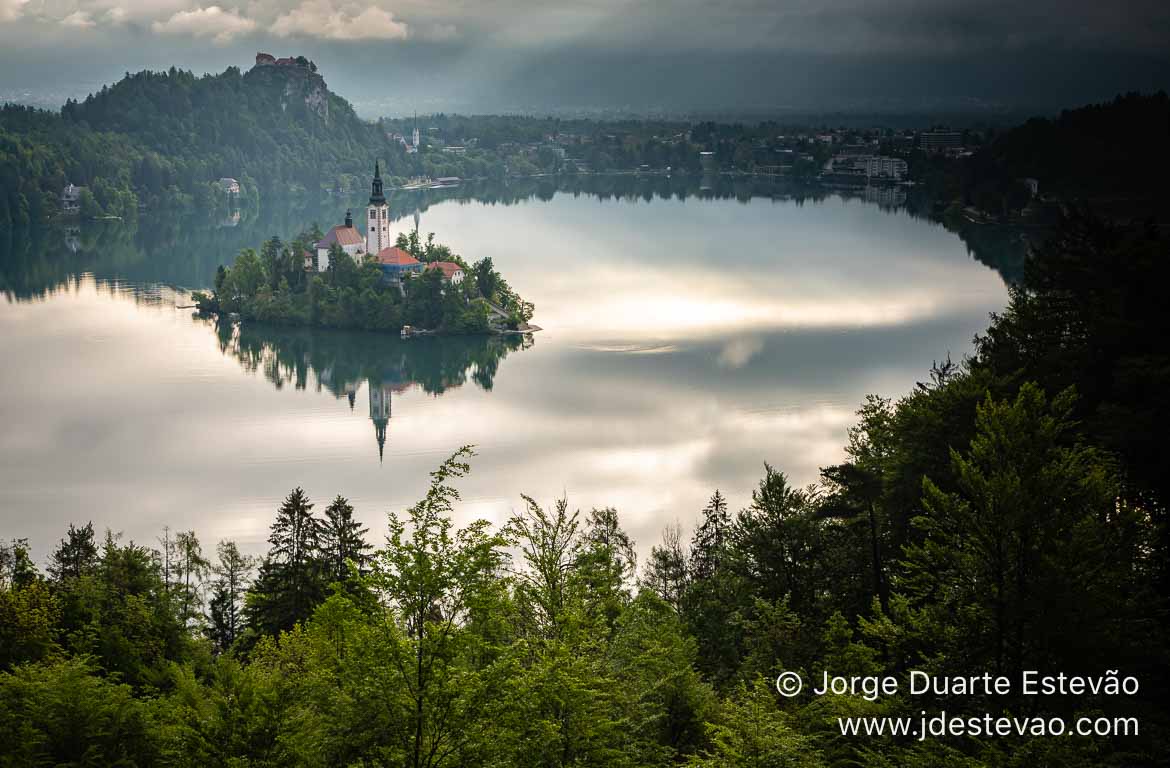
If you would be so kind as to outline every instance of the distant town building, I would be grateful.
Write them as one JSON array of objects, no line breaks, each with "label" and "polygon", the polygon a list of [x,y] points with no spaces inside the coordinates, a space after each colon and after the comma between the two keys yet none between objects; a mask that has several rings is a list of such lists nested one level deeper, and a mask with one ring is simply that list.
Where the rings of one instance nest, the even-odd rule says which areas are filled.
[{"label": "distant town building", "polygon": [[366,251],[365,246],[365,239],[353,225],[351,211],[346,211],[345,224],[333,227],[315,246],[317,251],[317,270],[323,272],[329,269],[330,259],[329,254],[331,247],[335,243],[340,246],[343,252],[353,258],[355,262],[360,262]]},{"label": "distant town building", "polygon": [[255,58],[255,66],[270,66],[275,64],[276,58],[268,53],[258,52]]},{"label": "distant town building", "polygon": [[883,156],[872,156],[865,158],[866,177],[871,178],[901,180],[906,176],[908,169],[906,161],[902,159]]},{"label": "distant town building", "polygon": [[404,277],[422,272],[424,265],[403,249],[393,246],[384,249],[377,254],[377,261],[385,277],[394,282],[400,282]]},{"label": "distant town building", "polygon": [[924,151],[930,153],[938,153],[962,148],[963,144],[962,133],[958,131],[936,130],[934,131],[926,131],[919,134],[919,147]]},{"label": "distant town building", "polygon": [[240,194],[241,188],[239,183],[236,179],[228,177],[223,177],[218,180],[218,185],[225,194],[236,196]]},{"label": "distant town building", "polygon": [[72,215],[80,212],[80,196],[83,188],[70,183],[64,187],[61,197],[61,205],[63,213]]},{"label": "distant town building", "polygon": [[438,270],[442,272],[444,280],[453,284],[459,284],[464,279],[465,274],[462,268],[459,264],[454,262],[436,261],[426,265],[426,270]]},{"label": "distant town building", "polygon": [[718,170],[717,158],[714,152],[710,151],[701,151],[699,154],[699,158],[701,166],[704,171],[711,172]]}]

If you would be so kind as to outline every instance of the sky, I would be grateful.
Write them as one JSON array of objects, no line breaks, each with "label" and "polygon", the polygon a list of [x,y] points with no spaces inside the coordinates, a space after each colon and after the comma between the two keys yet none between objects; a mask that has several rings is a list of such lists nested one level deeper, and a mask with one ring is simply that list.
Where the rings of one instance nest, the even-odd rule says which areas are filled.
[{"label": "sky", "polygon": [[310,57],[318,63],[330,86],[368,116],[436,111],[625,111],[639,114],[720,112],[851,111],[1048,110],[1102,100],[1122,91],[1170,88],[1170,3],[1163,1],[1035,0],[1031,2],[939,0],[465,0],[0,0],[0,98],[37,97],[46,102],[87,93],[127,72],[176,66],[203,73],[250,66],[257,51]]}]

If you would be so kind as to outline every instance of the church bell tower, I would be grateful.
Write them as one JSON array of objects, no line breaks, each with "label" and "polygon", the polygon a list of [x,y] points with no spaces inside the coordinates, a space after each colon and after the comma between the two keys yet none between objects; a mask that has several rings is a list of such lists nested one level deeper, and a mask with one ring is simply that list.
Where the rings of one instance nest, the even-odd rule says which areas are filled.
[{"label": "church bell tower", "polygon": [[380,174],[380,163],[376,161],[371,193],[367,213],[366,249],[368,253],[376,255],[385,248],[389,247],[393,244],[390,238],[389,209],[383,191],[383,184]]}]

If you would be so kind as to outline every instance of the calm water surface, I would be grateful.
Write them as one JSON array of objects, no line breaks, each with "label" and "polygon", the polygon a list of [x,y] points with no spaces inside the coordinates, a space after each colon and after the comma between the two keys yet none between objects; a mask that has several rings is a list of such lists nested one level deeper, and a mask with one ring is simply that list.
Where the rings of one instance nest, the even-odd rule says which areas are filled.
[{"label": "calm water surface", "polygon": [[[1007,296],[1001,275],[973,259],[960,239],[934,224],[857,199],[608,198],[555,193],[507,205],[465,200],[432,201],[419,216],[420,226],[471,260],[489,255],[512,285],[535,304],[541,331],[529,339],[433,339],[408,341],[367,334],[301,332],[252,326],[238,330],[191,316],[183,289],[209,284],[216,264],[273,231],[289,236],[308,213],[284,213],[252,223],[230,220],[179,227],[147,220],[131,233],[87,230],[5,253],[2,274],[8,299],[0,304],[0,536],[30,538],[41,556],[70,523],[90,521],[151,543],[164,527],[196,530],[207,545],[226,537],[260,551],[275,507],[288,490],[300,484],[320,506],[341,492],[378,535],[388,510],[402,510],[423,494],[429,469],[462,444],[475,444],[479,454],[463,487],[462,518],[504,519],[526,493],[547,502],[566,493],[574,507],[614,505],[645,551],[668,522],[691,523],[715,487],[742,506],[769,461],[801,485],[816,480],[819,467],[839,460],[855,408],[867,393],[901,396],[949,353],[959,359]],[[325,229],[345,214],[338,202],[312,211]],[[415,226],[409,215],[395,229]]]}]

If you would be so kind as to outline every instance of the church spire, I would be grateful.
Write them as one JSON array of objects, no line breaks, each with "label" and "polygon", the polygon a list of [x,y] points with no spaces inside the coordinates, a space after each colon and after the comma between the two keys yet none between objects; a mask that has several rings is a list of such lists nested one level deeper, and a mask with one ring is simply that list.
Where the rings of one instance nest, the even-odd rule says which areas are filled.
[{"label": "church spire", "polygon": [[375,421],[375,434],[378,446],[379,458],[380,465],[383,463],[384,451],[384,447],[386,440],[386,431],[387,421],[383,420]]},{"label": "church spire", "polygon": [[385,203],[385,198],[383,190],[383,184],[380,172],[380,162],[376,159],[374,178],[373,178],[371,195],[369,202],[370,205],[380,205]]}]

